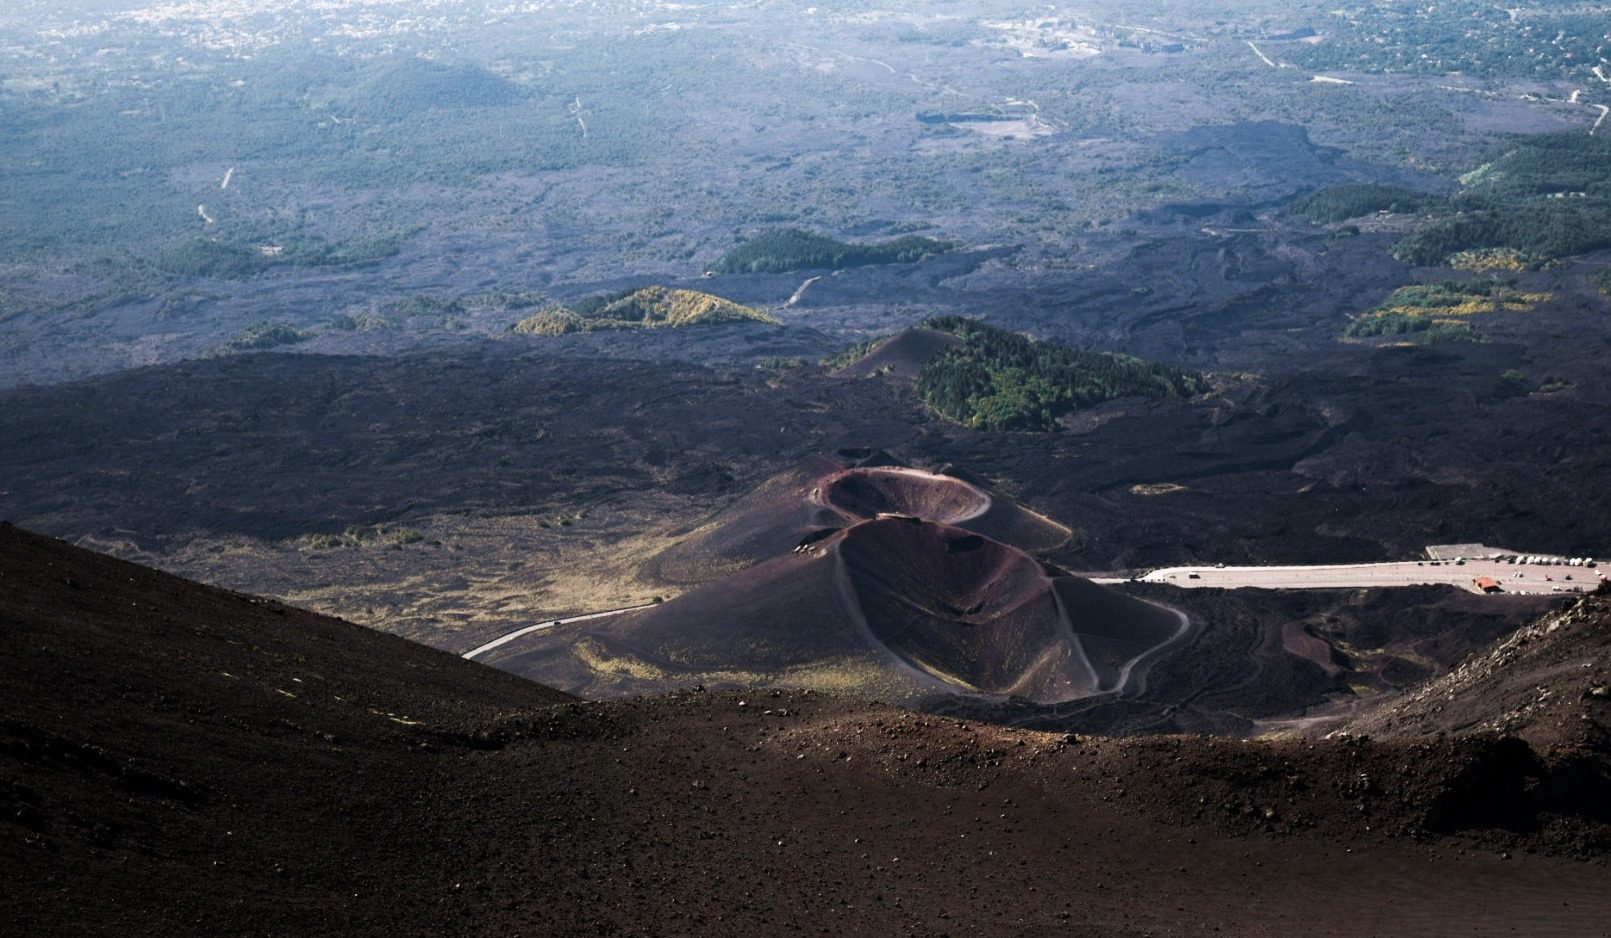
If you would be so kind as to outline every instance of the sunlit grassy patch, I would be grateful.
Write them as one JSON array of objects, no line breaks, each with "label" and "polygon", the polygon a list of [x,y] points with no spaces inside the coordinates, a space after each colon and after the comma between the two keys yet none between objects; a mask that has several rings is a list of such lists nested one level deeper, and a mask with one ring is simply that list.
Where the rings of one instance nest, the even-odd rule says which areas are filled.
[{"label": "sunlit grassy patch", "polygon": [[1498,271],[1517,272],[1526,270],[1528,265],[1525,258],[1520,251],[1512,248],[1480,248],[1457,252],[1449,257],[1448,265],[1456,269],[1478,272],[1491,272]]},{"label": "sunlit grassy patch", "polygon": [[1524,292],[1499,279],[1412,284],[1395,290],[1384,302],[1355,318],[1343,333],[1346,340],[1389,336],[1391,344],[1422,344],[1447,341],[1482,341],[1481,333],[1466,320],[1473,316],[1500,313],[1526,312],[1553,298],[1552,294],[1544,292]]},{"label": "sunlit grassy patch", "polygon": [[632,678],[648,681],[664,681],[668,675],[661,668],[636,657],[612,654],[599,643],[588,638],[573,645],[573,654],[595,673]]}]

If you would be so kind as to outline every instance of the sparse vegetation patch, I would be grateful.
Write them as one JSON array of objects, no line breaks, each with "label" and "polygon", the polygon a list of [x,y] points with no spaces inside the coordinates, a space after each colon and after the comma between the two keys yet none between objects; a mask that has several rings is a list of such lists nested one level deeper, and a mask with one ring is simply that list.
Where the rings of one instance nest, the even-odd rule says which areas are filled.
[{"label": "sparse vegetation patch", "polygon": [[658,286],[643,288],[585,298],[569,307],[557,307],[541,311],[517,323],[512,331],[543,335],[552,335],[609,330],[655,328],[676,328],[717,323],[750,321],[779,326],[782,322],[762,309],[742,305],[704,292]]},{"label": "sparse vegetation patch", "polygon": [[1480,248],[1457,252],[1448,258],[1448,265],[1456,269],[1477,272],[1521,272],[1528,268],[1526,257],[1520,252],[1512,248]]},{"label": "sparse vegetation patch", "polygon": [[863,359],[873,352],[891,336],[884,335],[870,338],[832,355],[824,357],[821,361],[822,365],[835,370],[847,367]]},{"label": "sparse vegetation patch", "polygon": [[1590,275],[1590,282],[1598,292],[1611,299],[1611,268],[1603,268]]},{"label": "sparse vegetation patch", "polygon": [[1397,289],[1382,303],[1353,320],[1343,334],[1348,338],[1398,337],[1419,344],[1453,341],[1481,341],[1482,335],[1466,318],[1472,315],[1527,311],[1552,298],[1549,293],[1528,293],[1517,290],[1508,282],[1496,280],[1448,281],[1410,285]]},{"label": "sparse vegetation patch", "polygon": [[265,350],[297,344],[313,338],[317,333],[309,330],[303,330],[282,322],[260,322],[249,327],[240,335],[219,348],[217,353],[226,354]]},{"label": "sparse vegetation patch", "polygon": [[325,551],[365,547],[398,549],[424,540],[424,536],[416,529],[409,527],[383,524],[366,526],[352,525],[339,534],[324,532],[308,536],[305,542],[310,551]]}]

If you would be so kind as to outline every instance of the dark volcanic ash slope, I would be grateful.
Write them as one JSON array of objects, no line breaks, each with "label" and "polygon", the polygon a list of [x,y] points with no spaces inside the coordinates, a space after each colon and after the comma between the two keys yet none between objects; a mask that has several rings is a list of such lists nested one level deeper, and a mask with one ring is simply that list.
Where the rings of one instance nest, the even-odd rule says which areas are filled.
[{"label": "dark volcanic ash slope", "polygon": [[827,542],[813,551],[786,554],[693,590],[662,605],[607,618],[533,633],[494,649],[476,660],[593,698],[652,693],[701,683],[734,686],[765,684],[849,691],[884,699],[904,699],[922,691],[944,690],[938,681],[899,665],[872,642],[841,593],[839,565]]},{"label": "dark volcanic ash slope", "polygon": [[534,632],[477,659],[586,696],[617,696],[705,684],[826,688],[902,701],[932,694],[1010,695],[1042,703],[1058,703],[1116,690],[1125,683],[1134,661],[1185,632],[1185,620],[1175,613],[1071,577],[1052,575],[1029,554],[969,530],[905,516],[886,516],[852,525],[658,606],[605,619]]},{"label": "dark volcanic ash slope", "polygon": [[904,661],[963,689],[1041,698],[1066,698],[1093,689],[1081,655],[1069,635],[1049,578],[1032,557],[981,536],[935,525],[888,519],[851,528],[836,546],[846,589],[874,638]]},{"label": "dark volcanic ash slope", "polygon": [[[1512,632],[1489,648],[1472,655],[1444,675],[1351,720],[1343,728],[1346,732],[1398,736],[1431,736],[1448,733],[1483,732],[1516,735],[1540,751],[1577,752],[1588,749],[1611,754],[1611,595],[1596,593]],[[1611,820],[1611,801],[1607,802],[1607,818]]]},{"label": "dark volcanic ash slope", "polygon": [[[1204,733],[1240,736],[1320,732],[1444,673],[1562,601],[1550,596],[1482,596],[1451,587],[1420,587],[1374,590],[1185,590],[1154,584],[1124,584],[1125,594],[1165,604],[1188,615],[1194,625],[1186,637],[1146,657],[1125,692],[1047,705],[955,697],[923,701],[928,710],[1041,730],[1120,735],[1151,733]],[[1096,649],[1095,636],[1085,636],[1085,648]]]},{"label": "dark volcanic ash slope", "polygon": [[1352,719],[1338,732],[1396,738],[1435,738],[1458,734],[1483,734],[1500,737],[1485,759],[1471,770],[1464,784],[1472,796],[1442,805],[1431,819],[1432,824],[1492,823],[1512,830],[1539,831],[1549,839],[1581,848],[1603,849],[1611,844],[1611,597],[1603,590],[1521,628],[1467,659],[1452,671]]},{"label": "dark volcanic ash slope", "polygon": [[1107,741],[1007,730],[804,693],[693,694],[609,704],[570,703],[533,684],[336,621],[200,586],[0,526],[0,922],[21,935],[565,935],[948,934],[1124,936],[1215,932],[1243,936],[1513,933],[1572,936],[1603,934],[1611,913],[1611,877],[1599,853],[1587,864],[1560,856],[1553,841],[1524,833],[1436,833],[1481,824],[1465,785],[1492,746],[1480,740],[1244,742],[1189,737]]}]

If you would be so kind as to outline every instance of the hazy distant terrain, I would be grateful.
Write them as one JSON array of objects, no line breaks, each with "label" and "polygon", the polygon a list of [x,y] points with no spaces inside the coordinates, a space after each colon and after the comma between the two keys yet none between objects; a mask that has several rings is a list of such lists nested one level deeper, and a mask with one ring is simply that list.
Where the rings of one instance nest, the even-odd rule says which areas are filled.
[{"label": "hazy distant terrain", "polygon": [[[1065,10],[997,3],[543,3],[334,0],[130,3],[11,3],[0,19],[0,156],[6,183],[0,226],[0,384],[39,382],[208,354],[277,326],[282,344],[306,351],[392,352],[494,338],[534,308],[601,290],[694,280],[743,239],[780,226],[864,242],[917,234],[957,245],[894,283],[882,268],[856,270],[806,289],[783,313],[790,325],[820,327],[819,347],[875,323],[910,324],[936,305],[1006,317],[1050,334],[1094,340],[1134,307],[1234,301],[1247,291],[1169,278],[1146,282],[1147,292],[1085,305],[1071,295],[1105,290],[1101,273],[1149,244],[1250,234],[1275,266],[1261,281],[1303,277],[1282,304],[1318,301],[1328,327],[1355,310],[1324,306],[1330,291],[1280,247],[1308,225],[1270,215],[1290,197],[1339,182],[1383,182],[1443,193],[1507,132],[1589,131],[1611,96],[1595,8],[1542,3],[1510,10],[1459,2],[1423,15],[1414,4],[1239,3],[1222,9],[1191,4],[1098,3]],[[705,286],[735,301],[765,307],[788,304],[807,275],[723,275]]]}]

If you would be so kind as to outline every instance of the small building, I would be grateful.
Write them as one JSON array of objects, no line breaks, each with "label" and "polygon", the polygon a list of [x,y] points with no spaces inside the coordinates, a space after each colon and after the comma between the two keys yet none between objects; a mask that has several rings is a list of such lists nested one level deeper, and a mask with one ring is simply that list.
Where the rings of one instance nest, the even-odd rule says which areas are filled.
[{"label": "small building", "polygon": [[1473,585],[1476,590],[1480,592],[1489,594],[1502,592],[1501,584],[1495,579],[1491,577],[1484,576],[1473,579]]}]

